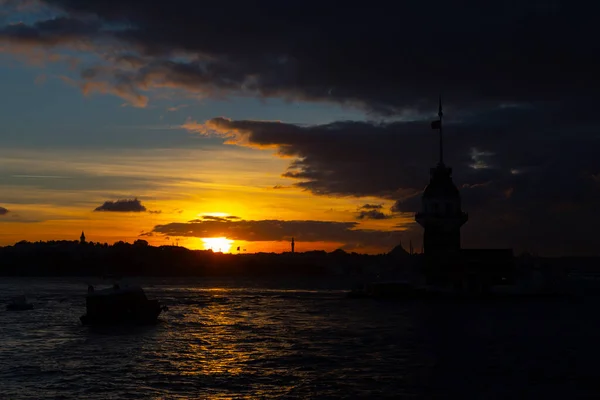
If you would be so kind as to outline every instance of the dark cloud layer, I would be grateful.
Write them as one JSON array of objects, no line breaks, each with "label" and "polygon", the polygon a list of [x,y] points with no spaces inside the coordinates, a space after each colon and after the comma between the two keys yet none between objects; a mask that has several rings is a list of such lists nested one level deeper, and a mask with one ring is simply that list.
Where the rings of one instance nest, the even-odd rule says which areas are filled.
[{"label": "dark cloud layer", "polygon": [[382,204],[365,204],[360,207],[358,212],[357,219],[362,220],[366,219],[379,220],[388,219],[392,218],[392,215],[386,214],[382,212],[383,206]]},{"label": "dark cloud layer", "polygon": [[392,215],[388,215],[381,211],[383,208],[383,204],[365,204],[360,207],[358,212],[357,219],[362,220],[367,219],[380,220],[392,218]]},{"label": "dark cloud layer", "polygon": [[0,207],[0,216],[3,216],[8,214],[9,212],[9,210],[3,207]]},{"label": "dark cloud layer", "polygon": [[378,220],[387,219],[391,218],[391,215],[384,214],[383,212],[375,210],[363,210],[358,213],[357,218],[360,220],[365,219],[369,219]]},{"label": "dark cloud layer", "polygon": [[[473,246],[513,246],[521,250],[575,253],[595,252],[600,242],[595,232],[600,216],[595,210],[600,201],[600,159],[596,156],[600,145],[600,124],[584,119],[578,120],[571,114],[565,113],[546,118],[546,109],[541,105],[537,107],[505,107],[447,123],[445,128],[446,142],[445,162],[453,167],[455,183],[461,188],[464,207],[472,216],[464,229],[465,244]],[[204,133],[212,132],[227,137],[229,143],[254,147],[276,147],[281,155],[291,156],[293,160],[284,175],[297,181],[296,185],[317,194],[336,196],[372,196],[396,200],[392,212],[414,212],[420,209],[420,195],[428,180],[428,169],[437,162],[437,132],[431,131],[427,122],[397,122],[386,124],[359,122],[344,122],[315,126],[299,126],[276,122],[238,121],[217,118],[195,128]],[[366,212],[384,212],[370,204],[368,209],[358,210]],[[414,225],[413,231],[420,232],[420,228]]]},{"label": "dark cloud layer", "polygon": [[[180,87],[204,93],[243,92],[255,95],[326,101],[358,105],[383,114],[396,114],[409,110],[429,110],[438,91],[452,94],[451,103],[458,106],[571,99],[576,100],[598,89],[597,71],[600,64],[600,54],[592,38],[598,36],[596,17],[600,5],[591,2],[584,8],[565,1],[478,2],[469,0],[460,4],[440,0],[341,6],[336,2],[311,1],[291,4],[273,0],[260,0],[256,2],[224,1],[208,4],[187,0],[156,1],[151,8],[142,0],[107,1],[103,0],[41,0],[61,12],[60,18],[5,27],[0,34],[4,40],[49,46],[83,42],[104,48],[110,44],[112,51],[97,51],[115,64],[101,79],[108,79],[120,92],[141,90],[153,86]],[[85,70],[81,78],[89,80],[99,77],[100,69]]]},{"label": "dark cloud layer", "polygon": [[383,206],[382,204],[364,204],[364,205],[360,207],[360,209],[367,210],[380,210],[384,207]]},{"label": "dark cloud layer", "polygon": [[141,201],[137,199],[122,199],[115,201],[108,201],[104,202],[101,206],[97,207],[94,211],[101,212],[142,212],[146,211],[146,207],[142,205]]},{"label": "dark cloud layer", "polygon": [[297,242],[336,242],[358,246],[380,246],[387,248],[397,244],[401,233],[397,231],[364,230],[356,229],[358,224],[353,222],[307,221],[255,220],[223,220],[207,219],[203,220],[196,220],[185,223],[172,223],[164,225],[157,225],[152,232],[170,236],[203,237],[226,237],[233,240],[258,241],[277,241],[290,240],[293,236]]}]

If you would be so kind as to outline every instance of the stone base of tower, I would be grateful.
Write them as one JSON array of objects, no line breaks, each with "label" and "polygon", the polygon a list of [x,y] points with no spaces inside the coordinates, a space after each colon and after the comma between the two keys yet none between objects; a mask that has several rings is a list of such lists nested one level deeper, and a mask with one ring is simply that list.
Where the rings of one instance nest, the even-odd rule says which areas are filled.
[{"label": "stone base of tower", "polygon": [[443,256],[431,255],[425,255],[423,271],[427,284],[446,288],[453,291],[463,293],[485,293],[493,286],[514,284],[516,277],[514,257],[511,249],[461,249],[460,252]]},{"label": "stone base of tower", "polygon": [[430,285],[453,286],[458,282],[462,281],[463,277],[462,264],[460,253],[452,254],[453,255],[448,254],[444,256],[436,255],[427,255],[426,252],[424,259],[424,268],[423,272],[425,277],[426,283]]}]

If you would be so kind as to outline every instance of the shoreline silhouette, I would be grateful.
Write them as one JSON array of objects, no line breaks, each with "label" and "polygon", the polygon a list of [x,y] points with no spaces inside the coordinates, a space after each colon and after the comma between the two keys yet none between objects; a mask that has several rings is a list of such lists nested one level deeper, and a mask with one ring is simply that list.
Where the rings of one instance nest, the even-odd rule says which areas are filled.
[{"label": "shoreline silhouette", "polygon": [[[422,258],[423,254],[411,254],[400,245],[387,253],[374,255],[349,252],[340,249],[330,252],[319,250],[303,252],[265,253],[220,253],[209,250],[192,250],[178,246],[152,246],[140,240],[134,243],[118,242],[113,245],[75,241],[21,242],[11,246],[0,247],[0,276],[166,276],[253,276],[260,277],[299,276],[353,276],[358,277],[390,271],[400,271],[413,265],[415,259]],[[577,271],[596,271],[600,257],[563,256],[559,257],[536,257],[541,268],[558,268]],[[514,257],[518,261],[534,257],[525,253]]]}]

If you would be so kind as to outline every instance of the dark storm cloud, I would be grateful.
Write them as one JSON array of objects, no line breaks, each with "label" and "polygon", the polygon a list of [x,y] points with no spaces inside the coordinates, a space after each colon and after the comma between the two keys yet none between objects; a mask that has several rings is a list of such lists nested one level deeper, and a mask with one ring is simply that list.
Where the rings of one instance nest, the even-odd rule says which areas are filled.
[{"label": "dark storm cloud", "polygon": [[0,206],[0,216],[3,216],[8,214],[9,212],[9,210],[5,208]]},{"label": "dark storm cloud", "polygon": [[383,204],[365,204],[359,208],[357,218],[358,220],[368,219],[379,220],[392,218],[392,215],[388,215],[381,211],[383,208]]},{"label": "dark storm cloud", "polygon": [[[391,115],[408,110],[429,110],[436,92],[452,93],[452,104],[462,106],[563,99],[567,96],[573,99],[598,89],[600,80],[596,79],[600,55],[592,39],[598,35],[595,17],[600,6],[592,2],[583,9],[574,4],[561,1],[464,2],[459,5],[445,1],[408,2],[340,7],[336,2],[311,1],[291,4],[273,0],[253,2],[225,1],[202,4],[189,0],[156,1],[151,8],[142,0],[105,1],[101,0],[42,0],[44,4],[63,10],[62,19],[44,21],[31,25],[5,28],[1,36],[6,40],[37,42],[43,46],[84,39],[115,43],[111,60],[135,60],[135,70],[125,73],[117,68],[112,72],[123,86],[146,88],[156,85],[186,88],[198,92],[240,91],[254,95],[326,101],[362,106],[372,111]],[[96,20],[102,21],[103,29],[97,29]]]},{"label": "dark storm cloud", "polygon": [[363,210],[358,213],[357,217],[359,220],[366,219],[372,219],[377,220],[388,219],[392,217],[391,215],[387,215],[382,212],[375,210]]},{"label": "dark storm cloud", "polygon": [[[375,196],[407,201],[420,193],[428,180],[428,166],[434,166],[438,159],[437,132],[430,130],[426,122],[397,122],[386,124],[347,121],[324,125],[301,126],[276,122],[250,121],[234,121],[223,118],[215,118],[202,125],[187,124],[188,129],[208,133],[212,132],[228,138],[228,143],[261,148],[276,147],[280,155],[294,158],[284,176],[298,180],[297,185],[318,194],[362,196]],[[545,110],[540,106],[539,110],[507,108],[475,118],[445,123],[445,162],[454,168],[455,182],[464,189],[471,205],[485,203],[484,198],[504,198],[512,188],[512,198],[520,197],[519,191],[539,199],[566,196],[586,197],[581,191],[592,189],[598,182],[596,175],[600,168],[596,152],[600,144],[599,125],[584,120],[579,123],[544,118]],[[560,117],[569,120],[568,114]]]},{"label": "dark storm cloud", "polygon": [[369,210],[379,210],[383,208],[383,205],[381,204],[364,204],[364,205],[360,207],[360,209]]},{"label": "dark storm cloud", "polygon": [[358,224],[353,222],[307,221],[253,220],[228,220],[230,221],[208,219],[191,221],[187,223],[172,223],[164,225],[159,225],[154,228],[153,232],[171,236],[204,237],[226,237],[233,240],[258,241],[277,241],[290,240],[293,236],[296,241],[309,242],[336,242],[366,246],[381,246],[388,247],[397,243],[400,235],[400,231],[356,230]]},{"label": "dark storm cloud", "polygon": [[107,201],[102,205],[96,208],[94,211],[103,212],[142,212],[146,211],[146,207],[141,204],[141,201],[137,199],[122,199],[115,201]]}]

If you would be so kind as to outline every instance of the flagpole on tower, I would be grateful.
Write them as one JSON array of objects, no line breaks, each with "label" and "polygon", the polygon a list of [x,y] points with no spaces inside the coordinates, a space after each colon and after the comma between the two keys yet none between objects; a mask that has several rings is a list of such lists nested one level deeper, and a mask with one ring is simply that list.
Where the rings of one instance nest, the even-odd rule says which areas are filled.
[{"label": "flagpole on tower", "polygon": [[442,121],[443,115],[442,108],[442,104],[441,93],[439,96],[439,103],[438,120],[433,121],[431,124],[432,129],[438,129],[439,131],[439,165],[443,167],[443,134]]}]

